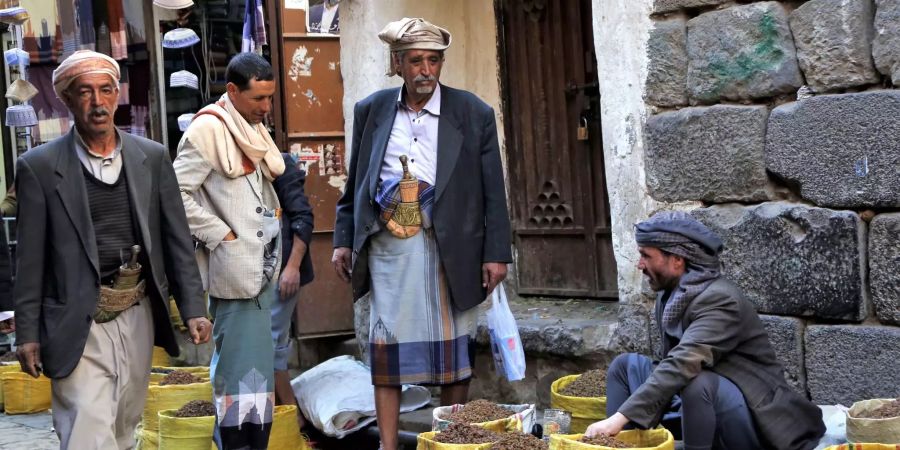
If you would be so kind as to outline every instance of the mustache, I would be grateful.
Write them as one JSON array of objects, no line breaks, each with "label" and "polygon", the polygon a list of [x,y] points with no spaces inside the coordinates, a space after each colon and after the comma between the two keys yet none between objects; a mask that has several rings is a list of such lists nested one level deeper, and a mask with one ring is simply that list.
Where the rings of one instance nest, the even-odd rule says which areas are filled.
[{"label": "mustache", "polygon": [[89,112],[89,114],[93,116],[96,115],[108,115],[110,114],[109,110],[105,107],[101,106],[100,107],[92,108]]},{"label": "mustache", "polygon": [[436,77],[432,75],[430,76],[419,75],[414,78],[414,82],[435,81],[436,81]]}]

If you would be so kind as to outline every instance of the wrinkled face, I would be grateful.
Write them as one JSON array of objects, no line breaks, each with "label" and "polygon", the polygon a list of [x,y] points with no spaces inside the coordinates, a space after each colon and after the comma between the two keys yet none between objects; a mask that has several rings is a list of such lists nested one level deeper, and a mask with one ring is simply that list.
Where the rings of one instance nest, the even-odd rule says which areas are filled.
[{"label": "wrinkled face", "polygon": [[651,288],[655,291],[670,290],[675,288],[685,271],[684,259],[679,256],[667,253],[655,247],[649,247],[639,246],[640,259],[637,266],[648,279]]},{"label": "wrinkled face", "polygon": [[64,101],[72,113],[80,133],[86,134],[86,138],[104,135],[113,131],[114,127],[113,117],[118,105],[119,90],[114,80],[107,74],[86,74],[80,76],[72,82],[68,89],[63,93]]},{"label": "wrinkled face", "polygon": [[399,74],[404,80],[407,92],[423,95],[427,95],[432,93],[436,87],[440,77],[443,61],[443,56],[441,52],[432,50],[414,50],[407,50],[401,57],[397,54],[399,68],[398,69]]},{"label": "wrinkled face", "polygon": [[272,108],[272,98],[276,90],[275,80],[262,81],[254,79],[250,79],[248,89],[241,91],[234,83],[228,83],[226,87],[230,99],[235,108],[247,122],[253,125],[263,122]]}]

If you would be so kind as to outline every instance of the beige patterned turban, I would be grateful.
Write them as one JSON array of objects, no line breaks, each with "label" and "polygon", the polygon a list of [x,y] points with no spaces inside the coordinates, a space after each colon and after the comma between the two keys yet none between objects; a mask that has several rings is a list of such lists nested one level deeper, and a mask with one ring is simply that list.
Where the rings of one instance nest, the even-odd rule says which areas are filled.
[{"label": "beige patterned turban", "polygon": [[[377,36],[388,45],[392,54],[395,52],[415,49],[420,50],[431,50],[442,51],[448,48],[451,42],[451,34],[445,29],[430,23],[420,18],[405,18],[389,23]],[[392,56],[390,70],[387,75],[393,75],[398,72]]]},{"label": "beige patterned turban", "polygon": [[71,84],[75,79],[82,75],[98,73],[110,75],[118,89],[120,76],[120,68],[118,64],[114,59],[107,55],[88,50],[80,50],[75,52],[67,58],[53,71],[52,80],[57,97],[63,99],[63,93]]}]

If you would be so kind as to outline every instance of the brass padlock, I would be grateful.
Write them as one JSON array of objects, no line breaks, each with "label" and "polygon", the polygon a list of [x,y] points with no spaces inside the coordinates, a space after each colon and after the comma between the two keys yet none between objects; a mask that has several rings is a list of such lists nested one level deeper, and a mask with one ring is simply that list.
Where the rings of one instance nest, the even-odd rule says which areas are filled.
[{"label": "brass padlock", "polygon": [[587,118],[582,117],[582,123],[578,126],[577,131],[577,140],[581,141],[585,141],[589,139],[588,125]]}]

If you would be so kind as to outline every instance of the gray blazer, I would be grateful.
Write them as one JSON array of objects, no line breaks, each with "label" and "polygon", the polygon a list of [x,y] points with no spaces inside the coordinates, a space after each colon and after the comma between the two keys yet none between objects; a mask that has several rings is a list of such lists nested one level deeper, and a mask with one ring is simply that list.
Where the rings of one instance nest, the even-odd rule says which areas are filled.
[{"label": "gray blazer", "polygon": [[[18,226],[17,277],[14,290],[16,306],[17,344],[36,342],[41,344],[41,357],[45,374],[53,379],[68,376],[81,358],[99,295],[100,280],[96,239],[90,213],[82,165],[76,153],[73,130],[64,136],[29,151],[18,160],[16,186],[19,199]],[[148,291],[153,313],[156,345],[162,346],[172,355],[178,355],[179,347],[169,320],[168,298],[171,292],[185,322],[190,318],[205,316],[206,310],[196,263],[193,257],[193,247],[175,177],[166,149],[157,143],[121,131],[123,166],[133,213],[137,220],[143,248],[149,262]]]},{"label": "gray blazer", "polygon": [[[511,236],[496,126],[493,109],[469,92],[441,85],[441,113],[439,121],[435,197],[432,213],[434,229],[451,296],[456,307],[464,311],[481,303],[487,296],[482,284],[481,264],[485,262],[511,262]],[[359,298],[370,289],[365,245],[369,237],[381,230],[374,201],[382,163],[396,113],[399,88],[381,90],[356,104],[354,115],[352,153],[345,191],[337,205],[334,246],[353,248],[352,284],[354,300]]]},{"label": "gray blazer", "polygon": [[[736,286],[724,278],[719,278],[688,305],[682,318],[683,336],[677,344],[664,334],[660,325],[664,358],[655,369],[648,380],[620,407],[619,412],[644,428],[657,424],[661,414],[674,395],[679,393],[702,370],[710,370],[731,380],[742,392],[752,413],[761,440],[767,447],[782,450],[807,450],[815,447],[825,431],[821,410],[786,384],[783,371],[770,344],[765,330],[753,306]],[[661,292],[656,303],[657,323],[661,321]]]},{"label": "gray blazer", "polygon": [[[280,208],[280,204],[272,183],[263,177],[260,172],[231,179],[215,169],[211,162],[204,157],[205,152],[190,140],[190,129],[179,144],[179,152],[173,164],[192,235],[202,244],[196,249],[196,256],[204,287],[212,297],[224,299],[255,299],[266,285],[263,270],[265,243],[263,236],[264,210]],[[191,127],[208,127],[212,129],[211,133],[224,133],[230,137],[222,122],[211,115],[203,115],[192,122]],[[223,240],[230,230],[238,238],[229,242]],[[276,248],[281,248],[280,232]],[[277,270],[272,279],[277,280],[279,274]],[[280,270],[280,260],[274,265]],[[229,139],[231,144],[236,145],[233,139]]]}]

